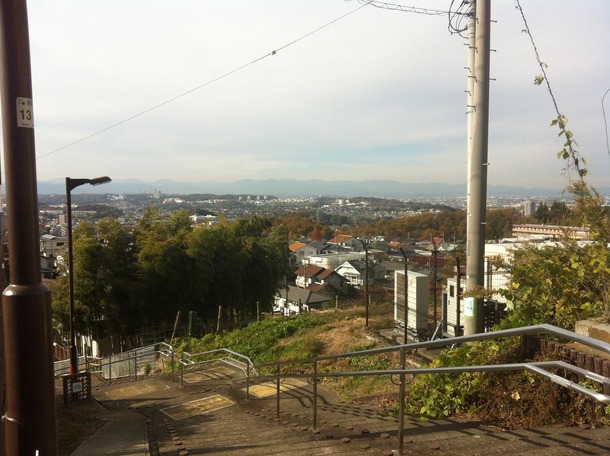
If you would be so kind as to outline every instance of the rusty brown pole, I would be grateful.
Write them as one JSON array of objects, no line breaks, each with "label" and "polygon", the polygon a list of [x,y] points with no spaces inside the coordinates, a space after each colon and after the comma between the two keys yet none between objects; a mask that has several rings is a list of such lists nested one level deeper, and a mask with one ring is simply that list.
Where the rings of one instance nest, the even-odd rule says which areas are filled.
[{"label": "rusty brown pole", "polygon": [[58,454],[57,442],[52,339],[50,290],[42,283],[40,263],[37,188],[34,139],[34,126],[27,8],[25,0],[0,0],[1,87],[8,237],[10,273],[10,284],[2,294],[6,372],[7,413],[3,416],[6,456],[38,455],[43,456],[54,456]]}]

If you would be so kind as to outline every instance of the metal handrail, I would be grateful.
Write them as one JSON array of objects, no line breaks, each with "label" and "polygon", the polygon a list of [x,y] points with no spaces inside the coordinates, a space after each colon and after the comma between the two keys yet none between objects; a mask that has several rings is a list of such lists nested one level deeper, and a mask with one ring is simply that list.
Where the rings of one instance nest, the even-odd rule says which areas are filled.
[{"label": "metal handrail", "polygon": [[[188,367],[214,363],[221,363],[228,364],[241,370],[249,381],[250,375],[258,375],[253,363],[250,358],[246,356],[226,348],[221,348],[193,354],[187,352],[183,352],[179,360],[179,364],[181,365],[181,382],[184,386],[184,369]],[[195,358],[208,357],[213,356],[212,358],[199,361]],[[229,356],[214,356],[219,354],[225,355]]]},{"label": "metal handrail", "polygon": [[[172,371],[171,380],[174,381],[175,369],[174,362],[175,352],[172,346],[164,342],[159,343],[137,348],[124,352],[100,358],[87,358],[84,369],[95,372],[101,372],[104,367],[108,367],[110,375],[108,379],[111,384],[112,380],[112,366],[116,364],[134,361],[134,375],[137,380],[137,360],[146,357],[157,354],[171,359],[171,365]],[[131,365],[129,371],[131,376]],[[55,375],[61,375],[59,372]],[[94,359],[94,361],[89,360]]]},{"label": "metal handrail", "polygon": [[[549,369],[560,369],[581,375],[588,379],[603,385],[610,385],[610,379],[606,377],[562,361],[557,361],[488,365],[427,368],[405,368],[404,360],[406,352],[421,349],[430,349],[473,342],[511,337],[531,336],[543,333],[582,344],[610,355],[610,344],[593,338],[547,324],[510,329],[467,336],[463,336],[374,349],[363,350],[346,353],[260,364],[256,368],[274,367],[275,374],[257,377],[259,381],[275,380],[277,399],[276,408],[277,416],[280,417],[280,378],[313,378],[313,395],[312,400],[313,426],[317,428],[317,384],[319,379],[327,377],[386,376],[400,375],[400,397],[398,442],[399,440],[399,454],[403,454],[403,447],[405,392],[406,375],[466,373],[474,372],[528,371],[548,379],[561,386],[572,390],[605,404],[610,404],[610,396],[603,394],[549,371]],[[401,359],[401,369],[359,371],[319,372],[318,362],[389,353],[400,351]],[[313,366],[313,373],[291,372],[281,372],[281,366],[309,364]]]}]

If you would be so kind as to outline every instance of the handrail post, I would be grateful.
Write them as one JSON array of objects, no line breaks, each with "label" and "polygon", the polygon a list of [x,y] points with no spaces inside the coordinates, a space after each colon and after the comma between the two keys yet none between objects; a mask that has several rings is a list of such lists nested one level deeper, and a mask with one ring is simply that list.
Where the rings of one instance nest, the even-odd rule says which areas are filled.
[{"label": "handrail post", "polygon": [[276,415],[279,420],[280,418],[280,365],[278,364],[276,368]]},{"label": "handrail post", "polygon": [[134,379],[137,380],[137,347],[134,351]]},{"label": "handrail post", "polygon": [[173,383],[175,380],[175,354],[172,347],[171,352],[171,366],[172,364],[171,373],[171,382]]},{"label": "handrail post", "polygon": [[111,354],[108,358],[109,379],[109,384],[112,384],[112,356]]},{"label": "handrail post", "polygon": [[399,410],[398,449],[398,454],[400,455],[404,454],[403,448],[404,446],[404,425],[405,403],[405,396],[406,378],[404,373],[404,369],[406,369],[406,352],[404,347],[401,347],[400,352],[400,364],[403,371],[400,375],[399,401]]},{"label": "handrail post", "polygon": [[317,358],[314,358],[314,365],[313,388],[313,426],[314,430],[317,429],[317,390],[318,376],[317,378],[318,370],[318,363]]},{"label": "handrail post", "polygon": [[247,365],[246,376],[246,401],[249,401],[250,399],[250,364],[248,361]]},{"label": "handrail post", "polygon": [[184,363],[183,361],[184,357],[184,353],[181,353],[180,363],[181,369],[181,385],[183,388],[184,384]]}]

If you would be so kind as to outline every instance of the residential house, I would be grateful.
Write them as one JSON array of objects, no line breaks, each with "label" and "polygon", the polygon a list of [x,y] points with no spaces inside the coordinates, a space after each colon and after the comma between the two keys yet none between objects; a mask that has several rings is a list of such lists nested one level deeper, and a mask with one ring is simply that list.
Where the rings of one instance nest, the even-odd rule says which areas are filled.
[{"label": "residential house", "polygon": [[296,313],[307,312],[314,309],[320,310],[330,307],[332,300],[330,297],[304,289],[293,286],[288,286],[287,288],[283,288],[278,291],[275,297],[273,311],[281,313],[285,315],[290,315]]},{"label": "residential house", "polygon": [[289,249],[291,250],[293,258],[295,259],[296,264],[306,264],[310,263],[310,257],[322,254],[327,251],[330,245],[322,241],[314,241],[307,243],[297,241],[289,245]]},{"label": "residential house", "polygon": [[67,248],[67,244],[68,240],[67,237],[60,237],[48,234],[44,234],[40,236],[40,251],[48,257],[56,258],[61,251]]},{"label": "residential house", "polygon": [[[351,261],[346,261],[335,269],[337,273],[347,279],[348,283],[353,286],[358,288],[365,285],[365,280],[367,271],[365,261],[353,260]],[[368,277],[369,285],[372,285],[374,281],[371,270]]]},{"label": "residential house", "polygon": [[361,245],[361,242],[356,238],[350,235],[340,234],[342,235],[337,235],[328,241],[328,243],[334,246],[347,248],[350,249],[356,248],[356,247]]},{"label": "residential house", "polygon": [[300,268],[294,272],[296,277],[295,282],[296,286],[300,288],[304,288],[317,293],[322,293],[330,297],[334,297],[343,291],[345,287],[346,279],[331,269],[324,268],[314,265],[309,265]]},{"label": "residential house", "polygon": [[356,260],[362,260],[365,256],[365,252],[344,252],[340,253],[330,253],[323,255],[318,255],[309,257],[309,263],[316,265],[321,266],[327,269],[335,269],[339,266],[347,261]]},{"label": "residential house", "polygon": [[296,277],[295,282],[296,286],[300,288],[306,288],[311,284],[316,282],[316,276],[326,270],[326,269],[320,266],[314,265],[308,265],[297,269],[294,273]]}]

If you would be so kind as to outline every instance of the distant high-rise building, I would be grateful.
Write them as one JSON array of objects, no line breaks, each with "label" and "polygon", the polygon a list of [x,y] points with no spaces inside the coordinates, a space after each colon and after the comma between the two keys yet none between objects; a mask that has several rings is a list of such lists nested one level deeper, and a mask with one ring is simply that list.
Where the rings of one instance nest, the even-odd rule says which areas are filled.
[{"label": "distant high-rise building", "polygon": [[536,208],[536,203],[532,201],[527,201],[523,203],[523,215],[526,217],[533,216],[531,215],[535,214]]}]

